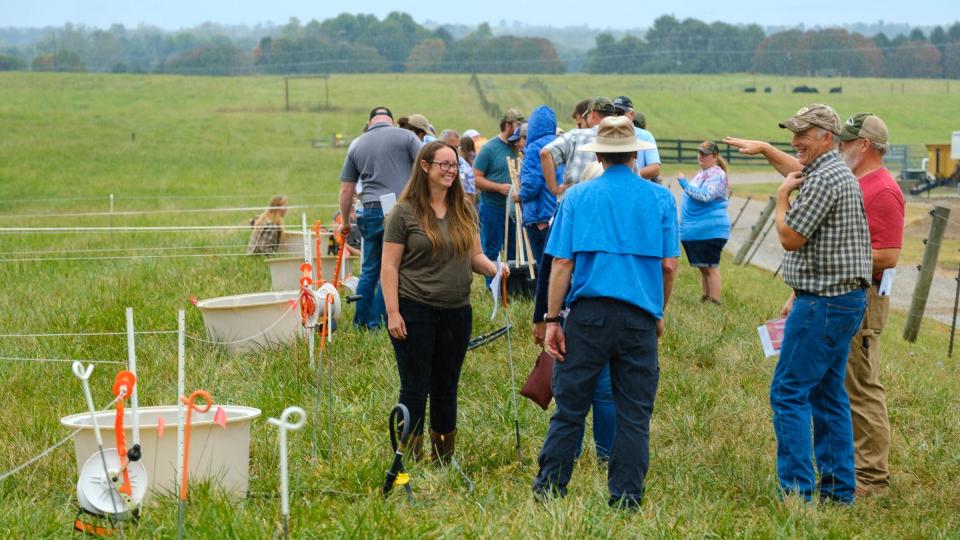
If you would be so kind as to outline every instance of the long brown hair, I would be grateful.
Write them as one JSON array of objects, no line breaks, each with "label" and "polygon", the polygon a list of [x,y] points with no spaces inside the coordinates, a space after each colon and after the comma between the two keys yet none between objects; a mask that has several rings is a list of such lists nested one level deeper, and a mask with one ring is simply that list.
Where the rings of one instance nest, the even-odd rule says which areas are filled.
[{"label": "long brown hair", "polygon": [[269,219],[273,224],[282,228],[283,224],[283,212],[287,205],[287,197],[284,195],[276,195],[271,200],[268,207],[256,219],[253,226],[259,226],[265,223]]},{"label": "long brown hair", "polygon": [[[442,141],[434,141],[424,145],[414,163],[411,177],[400,197],[401,202],[406,201],[412,208],[432,245],[435,257],[439,257],[445,246],[442,245],[438,229],[438,220],[430,204],[430,198],[428,172],[421,167],[421,161],[432,162],[440,148],[450,148],[459,162],[456,148]],[[446,192],[447,213],[453,252],[458,258],[469,254],[473,247],[475,238],[478,231],[476,219],[473,208],[467,201],[463,188],[458,177]]]}]

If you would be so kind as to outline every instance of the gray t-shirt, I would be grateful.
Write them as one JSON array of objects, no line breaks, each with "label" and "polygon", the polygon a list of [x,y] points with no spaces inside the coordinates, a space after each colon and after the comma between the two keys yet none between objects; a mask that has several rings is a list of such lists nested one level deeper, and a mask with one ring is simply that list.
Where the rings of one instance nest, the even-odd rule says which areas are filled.
[{"label": "gray t-shirt", "polygon": [[354,182],[361,181],[363,185],[362,203],[379,202],[381,195],[393,193],[399,196],[411,176],[413,164],[423,144],[411,131],[393,126],[388,123],[379,123],[371,126],[369,130],[351,143],[340,176],[341,182]]}]

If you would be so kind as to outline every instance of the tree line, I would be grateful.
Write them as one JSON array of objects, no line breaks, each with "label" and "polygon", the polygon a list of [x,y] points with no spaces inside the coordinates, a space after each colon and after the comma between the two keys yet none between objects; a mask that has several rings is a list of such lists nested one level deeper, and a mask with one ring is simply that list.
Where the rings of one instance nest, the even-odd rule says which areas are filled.
[{"label": "tree line", "polygon": [[118,24],[107,30],[95,30],[69,25],[48,33],[42,40],[30,46],[0,47],[0,70],[127,72],[213,75],[383,72],[563,73],[565,65],[548,39],[527,37],[494,36],[486,23],[464,38],[456,40],[444,29],[429,30],[404,13],[393,12],[380,21],[376,16],[344,14],[321,22],[313,20],[304,25],[296,18],[255,42],[231,39],[223,35],[201,35],[191,32],[164,33],[153,29],[131,31]]},{"label": "tree line", "polygon": [[960,21],[946,28],[937,25],[927,34],[916,28],[908,35],[899,35],[892,39],[881,33],[869,38],[843,29],[787,30],[766,36],[758,25],[735,26],[719,22],[708,24],[695,19],[679,20],[671,16],[660,16],[642,39],[634,36],[626,36],[618,40],[606,33],[596,37],[596,47],[589,51],[585,71],[592,73],[717,73],[748,72],[795,76],[852,76],[942,78],[960,78]]},{"label": "tree line", "polygon": [[293,17],[284,25],[252,33],[230,35],[211,23],[191,30],[171,33],[148,27],[129,29],[117,24],[103,30],[69,25],[48,31],[38,42],[0,47],[0,70],[126,72],[200,75],[295,74],[377,72],[564,73],[571,64],[591,73],[760,73],[796,76],[856,76],[960,78],[960,21],[925,33],[919,29],[890,39],[882,33],[869,37],[842,29],[786,30],[767,35],[759,25],[737,25],[661,16],[643,36],[626,35],[618,39],[611,32],[597,35],[594,47],[574,58],[561,59],[551,41],[541,37],[495,36],[486,22],[456,39],[446,28],[428,29],[403,12],[393,12],[381,20],[372,15],[343,14],[323,21],[312,20],[305,24]]}]

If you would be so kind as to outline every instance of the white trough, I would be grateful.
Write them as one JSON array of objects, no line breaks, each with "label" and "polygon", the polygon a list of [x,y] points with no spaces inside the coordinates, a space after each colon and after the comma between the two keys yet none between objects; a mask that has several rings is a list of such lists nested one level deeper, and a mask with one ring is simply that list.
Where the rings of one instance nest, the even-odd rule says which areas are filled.
[{"label": "white trough", "polygon": [[[244,498],[248,490],[249,478],[250,430],[253,420],[262,413],[258,408],[221,404],[227,416],[227,429],[213,423],[217,407],[216,403],[207,413],[192,411],[189,471],[189,480],[191,484],[207,480],[214,482],[229,494]],[[174,406],[139,407],[142,461],[146,470],[149,483],[148,498],[155,494],[176,494],[179,483],[177,473],[179,468],[177,442],[178,407]],[[72,430],[82,428],[73,438],[78,471],[91,455],[97,452],[97,445],[89,412],[62,417],[61,424]],[[97,422],[103,437],[105,448],[115,448],[114,411],[97,412]],[[132,410],[126,409],[124,421],[127,447],[132,447]],[[158,420],[161,416],[166,426],[162,436],[158,438]]]},{"label": "white trough", "polygon": [[[277,254],[284,255],[297,256],[302,259],[304,255],[303,242],[304,236],[301,231],[285,231],[283,238],[279,244]],[[325,254],[328,247],[332,233],[321,233],[321,248]],[[310,247],[311,253],[316,250],[315,241],[315,235],[312,231],[308,233],[311,242]]]},{"label": "white trough", "polygon": [[296,305],[299,295],[298,289],[273,292],[247,294],[199,300],[195,306],[202,312],[207,333],[211,340],[222,342],[232,354],[294,342],[297,336],[303,332],[299,310]]},{"label": "white trough", "polygon": [[[278,291],[295,289],[300,287],[300,281],[302,274],[300,267],[304,261],[302,257],[284,257],[280,258],[266,258],[266,263],[270,269],[272,290]],[[322,278],[326,281],[331,281],[335,272],[337,256],[322,256],[321,260],[322,268]],[[345,257],[341,271],[341,280],[352,272],[352,261]]]}]

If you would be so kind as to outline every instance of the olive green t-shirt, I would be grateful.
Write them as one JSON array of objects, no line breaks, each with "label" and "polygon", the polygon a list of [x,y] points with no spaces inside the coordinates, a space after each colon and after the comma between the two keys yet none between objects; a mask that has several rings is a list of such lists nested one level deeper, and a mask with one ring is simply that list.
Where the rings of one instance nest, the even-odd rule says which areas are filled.
[{"label": "olive green t-shirt", "polygon": [[386,219],[384,233],[384,242],[403,244],[405,248],[399,267],[398,293],[401,297],[439,309],[459,308],[469,304],[472,275],[469,253],[459,257],[455,256],[449,231],[449,214],[437,222],[443,248],[435,254],[432,244],[421,226],[412,206],[405,201],[396,204]]}]

